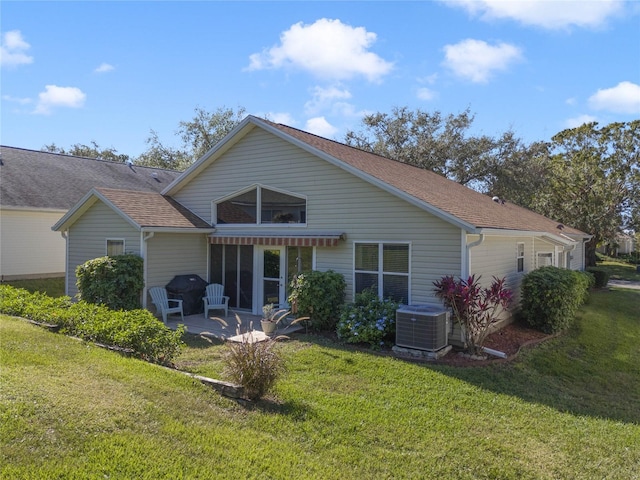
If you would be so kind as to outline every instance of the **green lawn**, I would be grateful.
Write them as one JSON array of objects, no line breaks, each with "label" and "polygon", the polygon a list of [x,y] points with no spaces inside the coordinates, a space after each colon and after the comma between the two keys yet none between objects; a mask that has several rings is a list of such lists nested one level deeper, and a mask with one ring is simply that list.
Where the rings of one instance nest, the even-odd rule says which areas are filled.
[{"label": "green lawn", "polygon": [[54,277],[56,278],[41,279],[15,280],[2,282],[17,288],[23,288],[30,292],[34,292],[39,291],[44,293],[51,297],[59,297],[65,295],[65,281],[64,277]]},{"label": "green lawn", "polygon": [[640,275],[637,271],[636,265],[608,260],[609,261],[598,262],[596,267],[606,269],[610,274],[610,279],[621,280],[640,281]]},{"label": "green lawn", "polygon": [[[457,368],[412,363],[365,352],[356,352],[319,337],[301,336],[280,344],[289,362],[289,371],[271,399],[248,406],[223,397],[199,383],[176,372],[128,358],[38,328],[19,320],[0,316],[0,441],[3,449],[0,476],[4,479],[45,478],[203,478],[337,478],[548,479],[638,479],[640,460],[640,321],[637,306],[640,302],[640,291],[617,290],[596,292],[581,313],[576,327],[570,332],[522,355],[516,363],[487,367]],[[222,344],[192,337],[189,348],[177,359],[182,367],[211,376],[219,375]]]}]

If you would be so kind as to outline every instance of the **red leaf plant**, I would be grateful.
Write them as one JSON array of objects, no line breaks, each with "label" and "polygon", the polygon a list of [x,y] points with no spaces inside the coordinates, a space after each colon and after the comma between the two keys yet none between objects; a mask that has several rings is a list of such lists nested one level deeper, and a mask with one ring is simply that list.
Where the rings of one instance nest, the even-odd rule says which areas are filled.
[{"label": "red leaf plant", "polygon": [[512,290],[505,288],[505,278],[499,279],[493,276],[493,282],[489,288],[481,288],[480,283],[480,275],[477,279],[473,274],[466,280],[461,279],[455,280],[453,276],[445,276],[433,283],[436,296],[442,300],[446,306],[452,309],[454,318],[462,326],[465,337],[466,347],[469,353],[478,355],[482,354],[482,349],[484,342],[492,327],[498,323],[501,313],[508,308],[512,298]]}]

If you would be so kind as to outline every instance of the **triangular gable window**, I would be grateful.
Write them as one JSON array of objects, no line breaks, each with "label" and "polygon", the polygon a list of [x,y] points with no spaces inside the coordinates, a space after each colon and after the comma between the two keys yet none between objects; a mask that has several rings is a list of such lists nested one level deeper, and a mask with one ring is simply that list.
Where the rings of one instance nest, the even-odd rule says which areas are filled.
[{"label": "triangular gable window", "polygon": [[306,198],[259,186],[250,189],[222,200],[216,203],[216,224],[306,224]]}]

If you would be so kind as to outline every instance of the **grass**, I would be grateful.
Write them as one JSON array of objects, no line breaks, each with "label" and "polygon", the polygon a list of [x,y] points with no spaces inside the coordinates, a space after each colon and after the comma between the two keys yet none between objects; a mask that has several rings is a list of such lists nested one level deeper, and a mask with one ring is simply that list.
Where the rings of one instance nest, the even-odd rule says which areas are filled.
[{"label": "grass", "polygon": [[2,282],[17,288],[22,288],[32,292],[40,291],[52,297],[59,297],[65,295],[65,281],[64,277],[57,277],[53,278],[41,279],[17,280],[8,281]]},{"label": "grass", "polygon": [[[117,355],[7,317],[0,317],[0,441],[3,449],[0,475],[3,479],[44,478],[344,478],[543,479],[638,478],[640,434],[640,320],[637,310],[640,292],[616,289],[594,293],[572,332],[525,353],[517,363],[485,367],[459,368],[413,363],[345,348],[321,337],[305,336],[279,344],[288,362],[289,371],[268,400],[246,406],[223,397],[195,381],[176,372]],[[178,360],[182,367],[209,376],[220,375],[222,344],[191,336],[188,347]]]},{"label": "grass", "polygon": [[637,272],[636,266],[626,263],[618,262],[611,260],[605,260],[607,261],[598,262],[597,267],[607,270],[610,274],[610,279],[636,281],[640,282],[640,272]]}]

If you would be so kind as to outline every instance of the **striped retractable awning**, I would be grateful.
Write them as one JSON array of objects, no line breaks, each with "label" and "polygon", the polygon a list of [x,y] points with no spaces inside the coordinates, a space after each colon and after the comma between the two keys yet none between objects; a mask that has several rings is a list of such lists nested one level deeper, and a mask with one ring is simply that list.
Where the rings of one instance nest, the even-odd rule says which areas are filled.
[{"label": "striped retractable awning", "polygon": [[279,236],[277,235],[211,235],[208,241],[212,244],[225,245],[255,245],[278,246],[286,246],[311,247],[315,246],[320,247],[333,247],[337,246],[340,240],[345,240],[346,234],[341,233],[337,234],[296,235]]}]

